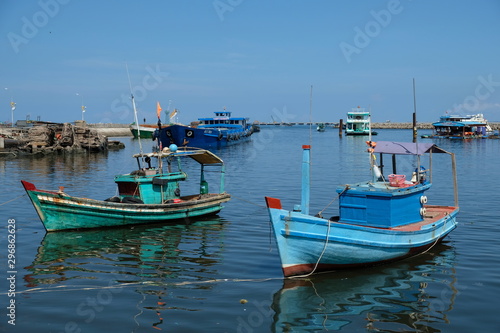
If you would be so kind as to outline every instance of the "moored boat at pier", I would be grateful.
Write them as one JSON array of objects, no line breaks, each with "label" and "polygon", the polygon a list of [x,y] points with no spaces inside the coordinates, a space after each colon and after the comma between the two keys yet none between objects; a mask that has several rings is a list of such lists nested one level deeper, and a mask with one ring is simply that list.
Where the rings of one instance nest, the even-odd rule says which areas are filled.
[{"label": "moored boat at pier", "polygon": [[163,147],[167,147],[171,144],[175,144],[180,147],[185,146],[204,148],[220,148],[249,140],[254,131],[252,126],[249,122],[248,118],[238,117],[232,117],[231,112],[225,111],[215,112],[215,117],[205,118],[199,118],[199,124],[196,126],[188,126],[175,124],[161,129],[155,135],[160,141]]}]

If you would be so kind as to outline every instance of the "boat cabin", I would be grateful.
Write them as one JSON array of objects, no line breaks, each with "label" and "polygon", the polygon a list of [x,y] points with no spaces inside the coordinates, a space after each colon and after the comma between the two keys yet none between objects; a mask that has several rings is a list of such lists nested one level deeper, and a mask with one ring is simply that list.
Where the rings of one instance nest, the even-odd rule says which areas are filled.
[{"label": "boat cabin", "polygon": [[482,114],[477,114],[475,115],[468,115],[464,116],[456,115],[445,115],[440,117],[440,121],[432,124],[434,128],[434,135],[438,137],[449,138],[471,138],[487,136],[492,130],[484,118]]},{"label": "boat cabin", "polygon": [[365,135],[370,133],[370,113],[363,108],[357,107],[359,108],[353,108],[352,111],[347,113],[346,128],[346,134],[350,135],[351,134],[361,134]]},{"label": "boat cabin", "polygon": [[[372,181],[346,185],[335,189],[339,196],[339,221],[345,223],[383,228],[391,228],[418,222],[424,219],[426,211],[424,205],[428,202],[425,193],[431,186],[432,158],[429,157],[429,164],[427,168],[422,167],[420,157],[426,153],[446,153],[452,155],[452,163],[454,167],[454,155],[445,151],[431,143],[406,143],[382,141],[374,143],[371,154],[379,154],[378,160],[380,164],[376,166],[374,157],[372,163]],[[398,174],[397,155],[405,155],[414,157],[416,166],[409,168],[407,163],[402,163],[402,169],[412,170],[411,178],[406,181],[406,175]],[[384,176],[384,156],[389,156],[392,166],[389,176]],[[456,196],[454,201],[458,206],[458,200]],[[456,186],[456,176],[454,180]]]},{"label": "boat cabin", "polygon": [[[158,204],[177,202],[190,199],[194,196],[202,196],[208,194],[208,183],[206,179],[206,172],[214,172],[218,171],[220,174],[220,193],[224,193],[224,168],[223,161],[213,153],[202,149],[192,148],[188,150],[180,150],[174,145],[162,151],[144,154],[144,153],[134,155],[137,161],[139,169],[128,174],[115,176],[115,182],[118,187],[119,196],[127,202],[133,203]],[[188,197],[181,194],[180,182],[185,181],[188,176],[183,170],[183,165],[180,160],[187,157],[197,162],[201,167],[199,189],[199,193]],[[217,167],[218,170],[205,170],[208,167]]]},{"label": "boat cabin", "polygon": [[199,127],[241,127],[245,128],[247,125],[248,118],[238,117],[231,117],[231,112],[225,111],[217,111],[213,113],[215,113],[215,117],[211,118],[199,118]]}]

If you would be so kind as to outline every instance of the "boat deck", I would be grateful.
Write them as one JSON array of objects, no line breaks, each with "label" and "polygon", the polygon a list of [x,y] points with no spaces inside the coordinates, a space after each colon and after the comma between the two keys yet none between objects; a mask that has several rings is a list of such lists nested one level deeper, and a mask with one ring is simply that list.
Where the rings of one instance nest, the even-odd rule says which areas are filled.
[{"label": "boat deck", "polygon": [[449,215],[458,208],[457,207],[447,206],[425,205],[426,212],[423,221],[406,225],[394,227],[390,228],[390,230],[403,231],[416,231],[420,230],[425,229],[426,226],[430,226]]},{"label": "boat deck", "polygon": [[[387,228],[382,227],[378,226],[367,226],[363,225],[363,227],[373,228],[378,229],[398,231],[416,231],[425,229],[433,226],[433,224],[449,215],[459,208],[458,207],[448,206],[429,205],[425,205],[426,212],[423,220],[419,222],[398,226]],[[347,223],[339,220],[339,216],[335,216],[330,218],[330,222],[342,224],[355,225],[357,224]]]}]

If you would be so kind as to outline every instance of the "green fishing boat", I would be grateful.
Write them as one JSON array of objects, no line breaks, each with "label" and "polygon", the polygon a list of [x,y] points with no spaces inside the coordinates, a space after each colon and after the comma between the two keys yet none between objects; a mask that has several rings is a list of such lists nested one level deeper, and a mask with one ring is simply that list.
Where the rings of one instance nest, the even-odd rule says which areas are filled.
[{"label": "green fishing boat", "polygon": [[[179,148],[174,144],[170,147],[150,153],[140,153],[133,156],[137,161],[138,169],[128,174],[116,176],[114,180],[118,187],[118,196],[113,197],[103,200],[75,197],[65,193],[63,186],[57,191],[37,189],[35,185],[27,181],[21,181],[47,231],[120,226],[126,225],[155,223],[206,215],[216,214],[223,208],[222,204],[230,200],[230,195],[224,191],[224,181],[225,169],[223,161],[218,156],[207,150],[187,147]],[[196,189],[193,194],[181,195],[181,184],[187,179],[187,175],[183,170],[183,159],[190,159],[196,161],[201,168],[199,187],[195,185]],[[206,176],[207,170],[213,179],[215,173],[220,174],[216,178],[218,191],[210,193]]]}]

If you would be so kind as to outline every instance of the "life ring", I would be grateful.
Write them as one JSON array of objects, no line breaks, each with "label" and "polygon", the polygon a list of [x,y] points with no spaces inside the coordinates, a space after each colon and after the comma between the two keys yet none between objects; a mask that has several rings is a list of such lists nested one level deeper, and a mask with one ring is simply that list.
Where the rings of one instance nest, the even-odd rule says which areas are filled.
[{"label": "life ring", "polygon": [[178,188],[177,187],[174,191],[174,195],[178,197],[180,196],[180,189]]},{"label": "life ring", "polygon": [[167,129],[166,134],[168,137],[172,137],[172,134],[170,130],[168,130]]},{"label": "life ring", "polygon": [[425,207],[421,207],[423,208],[420,208],[420,215],[423,217],[425,217],[426,212],[426,208]]},{"label": "life ring", "polygon": [[194,137],[194,133],[193,130],[187,130],[186,133],[186,137],[190,138]]}]

